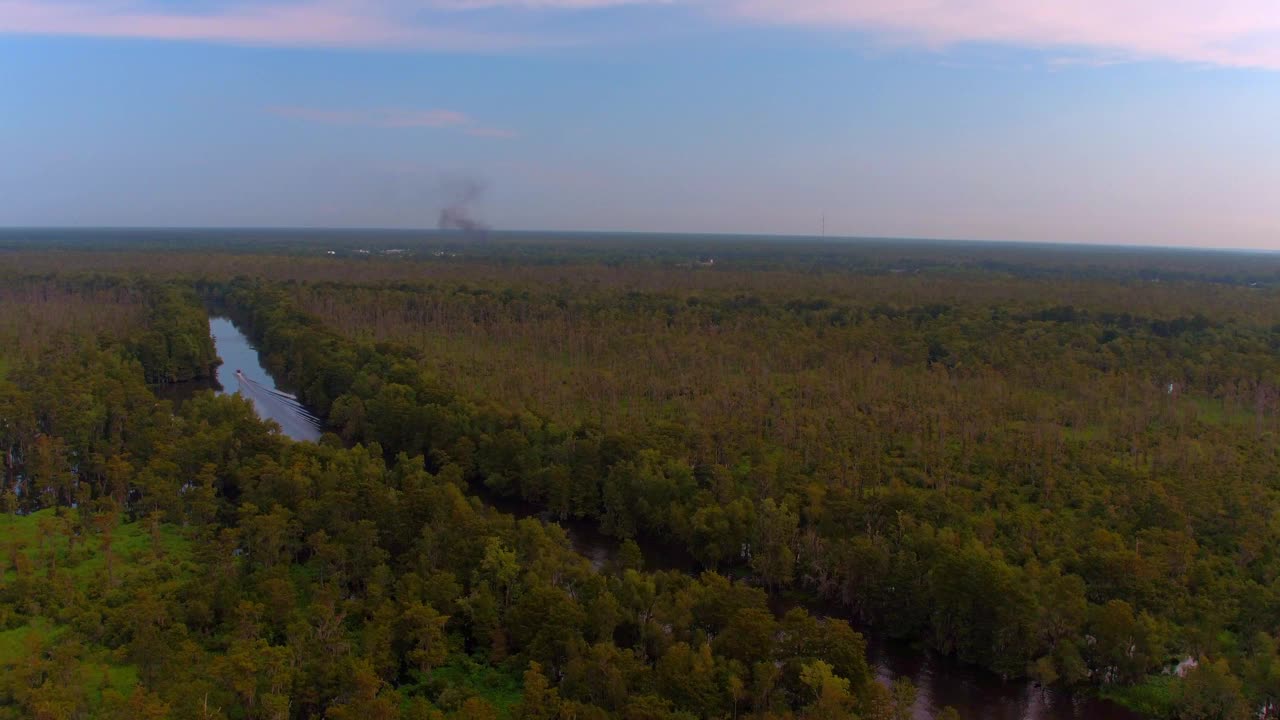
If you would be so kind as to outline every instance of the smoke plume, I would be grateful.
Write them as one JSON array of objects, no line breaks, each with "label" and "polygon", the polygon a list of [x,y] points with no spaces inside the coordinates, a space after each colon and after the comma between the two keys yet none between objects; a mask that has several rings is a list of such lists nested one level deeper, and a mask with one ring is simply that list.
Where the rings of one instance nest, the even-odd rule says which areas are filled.
[{"label": "smoke plume", "polygon": [[486,189],[484,183],[470,178],[447,180],[444,184],[445,206],[439,211],[438,226],[440,230],[458,230],[468,234],[486,232],[489,226],[475,217],[473,206],[483,197]]}]

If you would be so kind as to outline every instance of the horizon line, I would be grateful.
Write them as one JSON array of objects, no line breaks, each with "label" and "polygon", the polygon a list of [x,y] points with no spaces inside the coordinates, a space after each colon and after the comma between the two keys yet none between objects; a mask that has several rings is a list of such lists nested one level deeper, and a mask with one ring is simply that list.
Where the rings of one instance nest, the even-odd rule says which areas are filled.
[{"label": "horizon line", "polygon": [[[644,237],[665,237],[773,240],[809,240],[824,244],[833,244],[884,241],[920,244],[950,244],[1026,246],[1074,249],[1080,248],[1155,251],[1193,251],[1256,254],[1280,254],[1280,248],[1242,247],[1220,247],[1197,245],[1134,244],[1117,242],[1029,240],[950,237],[867,235],[833,235],[707,231],[669,231],[613,230],[502,229],[486,228],[482,233],[497,235],[604,235]],[[198,232],[257,231],[290,233],[313,232],[348,233],[365,232],[464,236],[477,234],[463,231],[430,227],[263,225],[0,225],[0,233],[27,231],[93,232],[98,231],[123,232],[193,231]]]}]

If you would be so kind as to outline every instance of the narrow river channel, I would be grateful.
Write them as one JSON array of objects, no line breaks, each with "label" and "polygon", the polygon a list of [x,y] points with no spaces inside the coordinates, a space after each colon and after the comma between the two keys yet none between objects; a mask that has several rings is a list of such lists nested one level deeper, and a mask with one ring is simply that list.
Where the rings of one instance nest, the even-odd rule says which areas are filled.
[{"label": "narrow river channel", "polygon": [[252,402],[258,415],[276,422],[287,436],[299,441],[310,442],[318,441],[322,434],[322,424],[293,396],[280,390],[272,377],[262,365],[257,351],[242,332],[226,317],[211,317],[210,329],[215,341],[217,352],[223,363],[217,370],[217,381],[225,391],[238,393]]},{"label": "narrow river channel", "polygon": [[[1138,720],[1142,717],[1113,703],[1080,693],[1041,688],[1027,681],[1003,681],[992,673],[880,636],[866,628],[859,628],[867,638],[869,659],[881,681],[889,684],[898,677],[908,677],[918,689],[914,720],[932,720],[944,707],[954,707],[965,720]],[[215,381],[195,388],[240,393],[252,400],[259,416],[276,421],[287,435],[301,441],[316,441],[321,435],[320,425],[300,404],[279,392],[273,377],[264,369],[256,350],[242,332],[226,317],[211,317],[210,324],[219,357],[223,360]],[[584,521],[562,524],[575,548],[599,569],[616,555],[619,543]],[[696,572],[696,563],[679,549],[641,541],[647,568]],[[517,502],[488,497],[484,499],[502,510],[522,517],[541,516],[536,508]],[[812,613],[840,616],[840,609],[811,606]]]},{"label": "narrow river channel", "polygon": [[210,331],[214,339],[217,353],[222,362],[212,379],[162,386],[156,389],[157,394],[179,405],[194,394],[206,390],[212,390],[219,394],[238,394],[250,401],[259,417],[275,421],[286,436],[298,441],[317,442],[323,433],[322,424],[295,397],[279,388],[271,375],[263,366],[257,350],[233,322],[226,317],[214,316],[210,318]]}]

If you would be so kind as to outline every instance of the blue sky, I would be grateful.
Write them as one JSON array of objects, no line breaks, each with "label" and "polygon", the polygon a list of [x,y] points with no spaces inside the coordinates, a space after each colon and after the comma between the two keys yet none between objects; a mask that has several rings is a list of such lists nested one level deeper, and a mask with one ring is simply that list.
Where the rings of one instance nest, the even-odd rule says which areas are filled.
[{"label": "blue sky", "polygon": [[1261,0],[1081,0],[1031,5],[1020,0],[355,0],[149,1],[0,0],[0,225],[339,226],[431,227],[460,184],[484,186],[473,212],[497,228],[816,234],[824,214],[829,234],[1280,248],[1280,13]]}]

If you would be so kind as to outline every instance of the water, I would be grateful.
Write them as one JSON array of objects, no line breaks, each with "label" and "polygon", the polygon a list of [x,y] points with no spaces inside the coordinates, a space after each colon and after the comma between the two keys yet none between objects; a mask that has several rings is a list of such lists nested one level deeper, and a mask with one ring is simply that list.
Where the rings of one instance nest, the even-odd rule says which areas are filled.
[{"label": "water", "polygon": [[919,690],[913,714],[914,720],[931,720],[946,706],[954,707],[962,718],[978,720],[1139,720],[1141,716],[1115,704],[1086,694],[1040,687],[1027,680],[1003,681],[992,673],[931,652],[919,650],[904,642],[879,637],[860,628],[866,637],[868,646],[868,659],[874,668],[878,679],[887,684],[899,677],[908,677]]},{"label": "water", "polygon": [[223,363],[217,370],[217,383],[225,390],[233,390],[252,402],[259,417],[275,421],[284,434],[298,441],[313,442],[318,441],[322,433],[321,424],[293,396],[278,389],[274,379],[261,364],[257,350],[230,319],[223,317],[210,317],[210,328],[217,352]]},{"label": "water", "polygon": [[846,609],[836,604],[812,601],[801,603],[776,596],[771,598],[771,608],[779,615],[793,607],[802,606],[815,616],[847,619],[866,639],[868,661],[879,681],[887,686],[901,676],[910,679],[917,689],[917,699],[913,711],[913,720],[932,720],[946,707],[954,708],[961,718],[979,720],[1142,720],[1142,716],[1112,702],[1095,697],[1085,688],[1078,692],[1042,687],[1026,679],[1005,681],[992,672],[919,647],[906,641],[890,638],[852,621]]},{"label": "water", "polygon": [[210,318],[210,329],[217,353],[223,362],[217,369],[213,379],[173,384],[157,388],[157,394],[173,401],[176,407],[199,391],[212,390],[218,394],[236,393],[250,400],[258,417],[276,422],[286,436],[298,441],[316,442],[322,434],[322,424],[294,397],[278,388],[274,379],[262,365],[257,350],[229,318],[216,316]]},{"label": "water", "polygon": [[[483,487],[473,485],[471,490],[487,504],[504,513],[520,518],[536,518],[545,523],[555,523],[561,527],[574,550],[587,559],[594,570],[601,571],[611,565],[618,555],[621,545],[619,540],[601,532],[597,523],[579,518],[556,518],[553,514],[536,505],[517,499],[502,496]],[[696,574],[701,571],[700,564],[681,547],[652,538],[637,538],[645,571],[677,571],[689,574]]]}]

